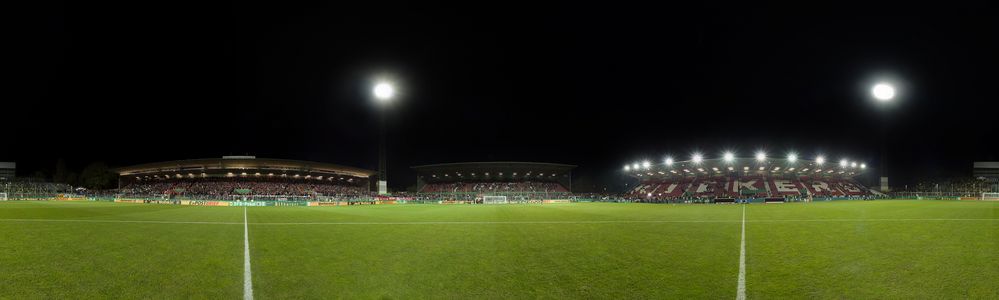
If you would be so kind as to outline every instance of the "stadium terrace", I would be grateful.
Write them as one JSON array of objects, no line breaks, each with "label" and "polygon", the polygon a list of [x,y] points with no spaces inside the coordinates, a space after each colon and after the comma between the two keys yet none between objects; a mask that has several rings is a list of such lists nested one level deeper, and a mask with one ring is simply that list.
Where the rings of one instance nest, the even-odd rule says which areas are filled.
[{"label": "stadium terrace", "polygon": [[573,165],[550,163],[526,162],[463,162],[415,166],[411,168],[417,172],[417,192],[424,198],[428,200],[436,199],[466,201],[480,203],[489,197],[496,197],[497,201],[517,200],[522,201],[551,199],[556,198],[567,199],[571,191],[571,181]]},{"label": "stadium terrace", "polygon": [[326,197],[347,198],[354,198],[368,195],[369,178],[376,173],[370,170],[324,163],[282,159],[258,158],[251,156],[227,156],[219,159],[196,159],[151,163],[121,168],[115,170],[119,175],[119,196],[129,197],[140,196],[156,196],[164,198],[208,199],[219,200],[289,200],[301,198],[318,199]]},{"label": "stadium terrace", "polygon": [[754,174],[760,175],[765,174],[810,175],[816,176],[825,175],[854,176],[862,174],[867,168],[866,163],[860,163],[853,161],[843,160],[836,164],[830,164],[822,160],[780,159],[735,158],[729,159],[721,158],[717,159],[694,159],[674,162],[670,159],[667,163],[653,165],[647,162],[625,165],[624,170],[627,174],[637,177],[661,177],[694,176],[737,174],[743,175]]},{"label": "stadium terrace", "polygon": [[690,161],[677,161],[667,158],[663,164],[635,163],[623,167],[626,173],[640,182],[628,192],[627,197],[651,202],[694,201],[726,202],[741,199],[748,201],[761,201],[810,200],[814,198],[872,198],[877,194],[852,178],[866,171],[866,164],[844,159],[836,164],[827,163],[823,157],[818,157],[814,160],[802,160],[793,154],[785,158],[767,158],[765,154],[759,152],[754,158],[738,158],[726,152],[721,159],[705,159],[699,154],[693,155]]}]

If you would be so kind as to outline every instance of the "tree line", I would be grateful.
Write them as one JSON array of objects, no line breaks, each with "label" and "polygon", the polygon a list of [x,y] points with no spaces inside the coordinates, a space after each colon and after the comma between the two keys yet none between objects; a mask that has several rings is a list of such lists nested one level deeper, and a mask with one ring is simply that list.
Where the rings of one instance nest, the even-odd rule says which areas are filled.
[{"label": "tree line", "polygon": [[75,187],[83,187],[89,189],[111,189],[117,187],[117,179],[118,175],[114,173],[107,163],[99,161],[89,163],[81,169],[68,167],[64,159],[58,159],[53,169],[44,168],[34,171],[29,177],[37,180],[68,184]]}]

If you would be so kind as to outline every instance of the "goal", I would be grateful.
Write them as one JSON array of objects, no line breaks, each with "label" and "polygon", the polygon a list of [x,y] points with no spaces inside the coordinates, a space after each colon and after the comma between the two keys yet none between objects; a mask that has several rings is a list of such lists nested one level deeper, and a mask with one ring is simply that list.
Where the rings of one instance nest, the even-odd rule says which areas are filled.
[{"label": "goal", "polygon": [[507,196],[483,196],[483,200],[482,203],[485,204],[504,204],[508,203]]},{"label": "goal", "polygon": [[7,193],[5,192],[0,192],[0,201],[6,201],[8,200]]},{"label": "goal", "polygon": [[999,193],[993,192],[984,192],[986,193],[982,193],[982,195],[981,200],[994,201],[999,201]]}]

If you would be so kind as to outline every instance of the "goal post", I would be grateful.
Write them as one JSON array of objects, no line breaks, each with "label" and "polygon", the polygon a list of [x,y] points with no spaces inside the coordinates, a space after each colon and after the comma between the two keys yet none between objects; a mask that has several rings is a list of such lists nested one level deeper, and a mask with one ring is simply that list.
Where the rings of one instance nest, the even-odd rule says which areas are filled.
[{"label": "goal post", "polygon": [[999,201],[999,193],[995,192],[984,192],[981,197],[980,200],[991,201]]},{"label": "goal post", "polygon": [[485,204],[504,204],[508,203],[507,196],[483,196],[483,200],[482,203]]}]

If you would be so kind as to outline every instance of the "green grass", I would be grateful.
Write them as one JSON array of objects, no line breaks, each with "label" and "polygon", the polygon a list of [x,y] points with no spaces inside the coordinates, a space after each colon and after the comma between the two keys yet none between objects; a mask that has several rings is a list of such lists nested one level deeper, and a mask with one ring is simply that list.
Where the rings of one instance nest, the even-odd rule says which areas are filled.
[{"label": "green grass", "polygon": [[[733,299],[736,295],[742,210],[741,205],[590,204],[461,206],[420,205],[333,207],[249,207],[248,213],[255,296],[260,299],[311,298],[496,298],[702,298]],[[748,298],[860,298],[956,298],[999,299],[999,202],[915,201],[839,201],[817,203],[746,206],[747,288]],[[0,299],[105,298],[195,298],[234,299],[242,297],[243,208],[73,202],[10,202],[0,202]]]}]

